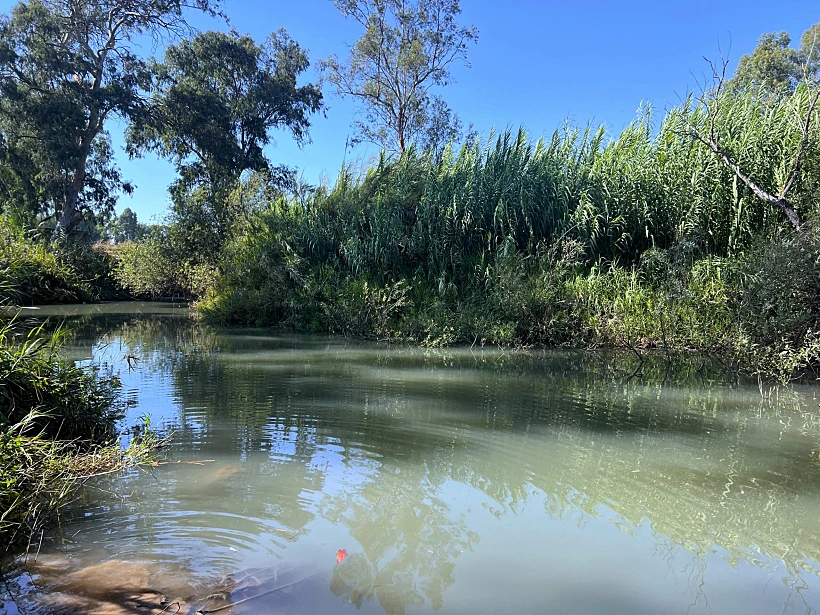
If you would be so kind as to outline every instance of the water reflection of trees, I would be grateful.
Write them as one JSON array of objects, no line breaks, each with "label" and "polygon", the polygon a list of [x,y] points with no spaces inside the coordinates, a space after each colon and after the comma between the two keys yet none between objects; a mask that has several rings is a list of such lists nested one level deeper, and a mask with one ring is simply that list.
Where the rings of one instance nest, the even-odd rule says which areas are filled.
[{"label": "water reflection of trees", "polygon": [[[441,496],[449,481],[469,485],[490,497],[497,515],[508,515],[526,503],[534,487],[546,494],[545,512],[555,518],[615,511],[625,532],[648,521],[660,544],[676,545],[694,552],[699,563],[716,544],[732,559],[780,558],[791,571],[809,570],[820,557],[820,521],[812,504],[820,488],[817,410],[798,389],[785,389],[768,399],[725,379],[720,370],[694,358],[672,369],[660,358],[642,364],[637,378],[635,357],[620,354],[477,351],[421,351],[356,345],[337,340],[277,337],[250,330],[226,334],[179,319],[148,316],[126,319],[103,332],[108,340],[124,340],[144,359],[140,369],[171,374],[179,409],[182,454],[195,455],[203,450],[252,460],[263,455],[257,470],[276,478],[281,492],[275,502],[259,496],[255,481],[237,475],[226,489],[223,506],[247,521],[235,520],[248,535],[267,531],[259,520],[274,516],[295,531],[305,530],[316,516],[347,526],[363,548],[372,576],[372,593],[389,614],[423,602],[440,609],[443,591],[452,583],[457,557],[481,539]],[[185,479],[166,483],[169,499],[185,488]],[[332,474],[341,463],[345,478]]]}]

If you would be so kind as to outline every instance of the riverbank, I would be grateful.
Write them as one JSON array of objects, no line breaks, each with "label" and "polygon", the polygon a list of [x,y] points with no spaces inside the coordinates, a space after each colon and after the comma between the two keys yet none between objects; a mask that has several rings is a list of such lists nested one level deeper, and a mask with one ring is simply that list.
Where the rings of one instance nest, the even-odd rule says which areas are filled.
[{"label": "riverbank", "polygon": [[58,357],[62,332],[46,334],[41,327],[28,332],[15,321],[0,328],[0,436],[0,541],[3,545],[1,555],[11,556],[27,547],[38,533],[58,519],[62,509],[74,499],[80,487],[96,476],[118,472],[150,460],[157,443],[154,434],[149,431],[132,440],[126,451],[115,441],[116,423],[122,416],[118,377],[89,367],[79,367]]},{"label": "riverbank", "polygon": [[[198,303],[201,315],[217,323],[275,326],[298,331],[339,333],[433,345],[485,343],[514,346],[657,348],[670,353],[693,350],[715,356],[747,373],[783,383],[820,367],[820,245],[816,151],[806,153],[803,181],[795,182],[790,196],[804,223],[796,231],[784,215],[746,186],[718,157],[682,132],[684,126],[706,127],[707,117],[684,103],[655,120],[648,112],[618,135],[567,127],[542,140],[508,131],[439,156],[413,150],[393,159],[386,156],[358,176],[345,167],[334,185],[269,197],[250,179],[238,189],[242,203],[257,198],[257,207],[237,221],[221,250],[210,255],[219,272]],[[792,128],[791,119],[809,104],[803,91],[768,98],[747,90],[721,99],[720,126],[726,130],[725,147],[741,156],[740,163],[760,185],[777,186],[805,136]],[[812,138],[820,138],[820,128],[812,124]]]},{"label": "riverbank", "polygon": [[674,355],[698,353],[726,364],[733,371],[782,384],[815,373],[820,363],[820,339],[817,335],[820,300],[820,241],[815,233],[764,240],[737,256],[698,255],[692,245],[645,251],[637,264],[584,263],[582,246],[570,240],[528,252],[490,253],[469,274],[434,280],[421,269],[380,274],[375,265],[362,272],[348,271],[343,263],[299,256],[305,247],[278,234],[282,216],[268,212],[255,229],[232,244],[221,276],[197,306],[198,313],[207,321],[220,324],[264,326],[300,332],[336,334],[437,347],[461,344],[585,349],[610,348],[640,352],[651,350]]}]

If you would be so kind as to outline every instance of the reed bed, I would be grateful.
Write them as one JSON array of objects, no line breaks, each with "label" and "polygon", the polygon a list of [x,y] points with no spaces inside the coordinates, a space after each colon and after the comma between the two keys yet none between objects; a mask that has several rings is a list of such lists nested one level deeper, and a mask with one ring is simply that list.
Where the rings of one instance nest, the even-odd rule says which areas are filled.
[{"label": "reed bed", "polygon": [[[199,304],[201,314],[221,322],[265,324],[439,344],[482,341],[507,344],[614,345],[690,349],[728,349],[737,357],[751,347],[773,352],[800,347],[811,326],[791,327],[785,313],[798,310],[780,302],[767,327],[747,323],[751,312],[743,309],[756,279],[779,274],[758,266],[764,245],[786,252],[796,247],[787,218],[779,209],[761,200],[712,152],[691,135],[693,130],[709,131],[708,110],[689,99],[658,117],[648,108],[618,135],[611,138],[603,128],[564,126],[548,138],[532,140],[524,130],[505,131],[473,145],[447,149],[439,156],[412,150],[396,160],[383,155],[373,167],[358,176],[345,167],[333,186],[274,200],[241,225],[222,255],[219,279]],[[803,138],[799,119],[809,107],[810,91],[799,87],[793,94],[773,95],[753,91],[721,93],[714,122],[722,144],[761,188],[776,194],[787,180]],[[810,147],[790,199],[802,220],[815,220],[820,194],[820,150]],[[811,123],[810,143],[820,143],[818,121]],[[803,242],[804,253],[817,254],[815,238]],[[816,261],[807,260],[808,272],[817,272]]]},{"label": "reed bed", "polygon": [[[690,123],[707,131],[705,112],[687,103],[665,114],[656,128],[649,108],[617,137],[609,140],[603,129],[563,127],[548,139],[531,140],[523,130],[492,135],[484,142],[436,157],[413,150],[397,161],[384,157],[362,177],[356,178],[345,168],[332,189],[321,188],[308,199],[294,199],[271,208],[268,223],[283,224],[289,218],[288,239],[300,256],[355,273],[377,272],[386,277],[422,271],[427,278],[466,279],[493,253],[515,251],[532,254],[541,246],[569,236],[583,243],[587,262],[609,261],[627,265],[638,262],[648,248],[666,249],[686,240],[696,241],[704,254],[728,256],[742,252],[758,234],[771,234],[784,223],[779,212],[753,195],[720,160],[687,133]],[[723,136],[722,143],[748,170],[759,185],[774,192],[784,180],[802,138],[796,116],[808,106],[808,93],[801,88],[794,95],[773,101],[750,92],[737,96],[724,95],[717,123]],[[797,209],[807,215],[817,195],[817,177],[805,172],[797,194]],[[815,151],[808,166],[817,164]]]},{"label": "reed bed", "polygon": [[63,335],[60,331],[46,336],[41,327],[25,333],[20,322],[13,320],[0,328],[0,530],[4,553],[15,550],[58,517],[61,509],[73,500],[81,486],[97,476],[118,472],[149,461],[158,443],[156,436],[150,430],[133,439],[131,446],[124,451],[114,439],[116,423],[122,415],[118,400],[119,383],[114,377],[104,378],[92,368],[80,368],[57,357]]}]

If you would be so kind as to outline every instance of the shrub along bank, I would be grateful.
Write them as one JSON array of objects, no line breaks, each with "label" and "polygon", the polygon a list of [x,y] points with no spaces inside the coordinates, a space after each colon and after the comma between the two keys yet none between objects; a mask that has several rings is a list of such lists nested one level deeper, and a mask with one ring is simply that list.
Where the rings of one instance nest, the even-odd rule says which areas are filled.
[{"label": "shrub along bank", "polygon": [[57,358],[60,333],[45,337],[41,329],[25,335],[17,332],[13,322],[0,329],[0,470],[0,538],[5,552],[13,554],[18,547],[23,547],[32,536],[54,520],[64,506],[72,500],[79,487],[94,476],[125,469],[148,460],[157,443],[151,433],[135,440],[125,452],[114,440],[116,422],[122,417],[117,395],[119,384],[115,377],[104,378],[94,370],[78,367]]},{"label": "shrub along bank", "polygon": [[[817,367],[820,356],[817,332],[820,301],[820,238],[814,229],[820,193],[820,151],[808,147],[789,200],[806,224],[796,232],[780,209],[762,200],[717,156],[691,135],[692,127],[708,132],[708,115],[685,104],[666,113],[656,129],[648,112],[616,138],[608,141],[603,131],[562,129],[550,139],[531,142],[523,132],[505,134],[439,157],[411,151],[399,159],[383,159],[359,179],[344,170],[333,188],[272,199],[236,228],[220,257],[220,276],[198,305],[201,315],[218,322],[272,325],[300,330],[336,332],[429,344],[473,343],[611,346],[709,352],[743,369],[785,380]],[[811,104],[806,90],[787,94],[725,93],[717,119],[722,144],[764,189],[776,193],[805,138],[793,120]],[[820,143],[816,122],[808,140]]]},{"label": "shrub along bank", "polygon": [[113,276],[115,261],[104,247],[92,245],[84,241],[53,241],[48,244],[29,240],[23,232],[16,229],[5,220],[0,217],[0,304],[31,305],[78,303],[123,298],[127,296]]}]

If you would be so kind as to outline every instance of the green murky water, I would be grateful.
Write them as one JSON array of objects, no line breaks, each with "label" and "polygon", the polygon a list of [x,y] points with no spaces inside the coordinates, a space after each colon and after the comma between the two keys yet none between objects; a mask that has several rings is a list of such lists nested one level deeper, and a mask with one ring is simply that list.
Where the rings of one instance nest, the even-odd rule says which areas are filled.
[{"label": "green murky water", "polygon": [[[183,307],[122,304],[42,309],[28,315],[63,319],[76,333],[67,350],[72,359],[104,362],[121,371],[130,425],[142,414],[175,431],[171,460],[215,460],[204,465],[171,464],[95,485],[66,519],[61,533],[43,541],[40,558],[69,561],[73,571],[109,561],[150,563],[159,578],[202,592],[219,576],[274,565],[312,570],[311,581],[234,608],[236,613],[716,613],[811,613],[820,608],[820,418],[815,387],[795,387],[763,397],[757,386],[736,384],[696,359],[671,371],[660,361],[638,367],[634,357],[550,351],[512,352],[490,349],[424,350],[322,338],[278,335],[262,330],[216,330],[192,323]],[[39,583],[41,604],[49,604],[49,580],[32,575],[16,578],[11,590],[21,591],[31,581]],[[127,354],[140,359],[129,372]],[[340,548],[349,555],[337,565]]]}]

